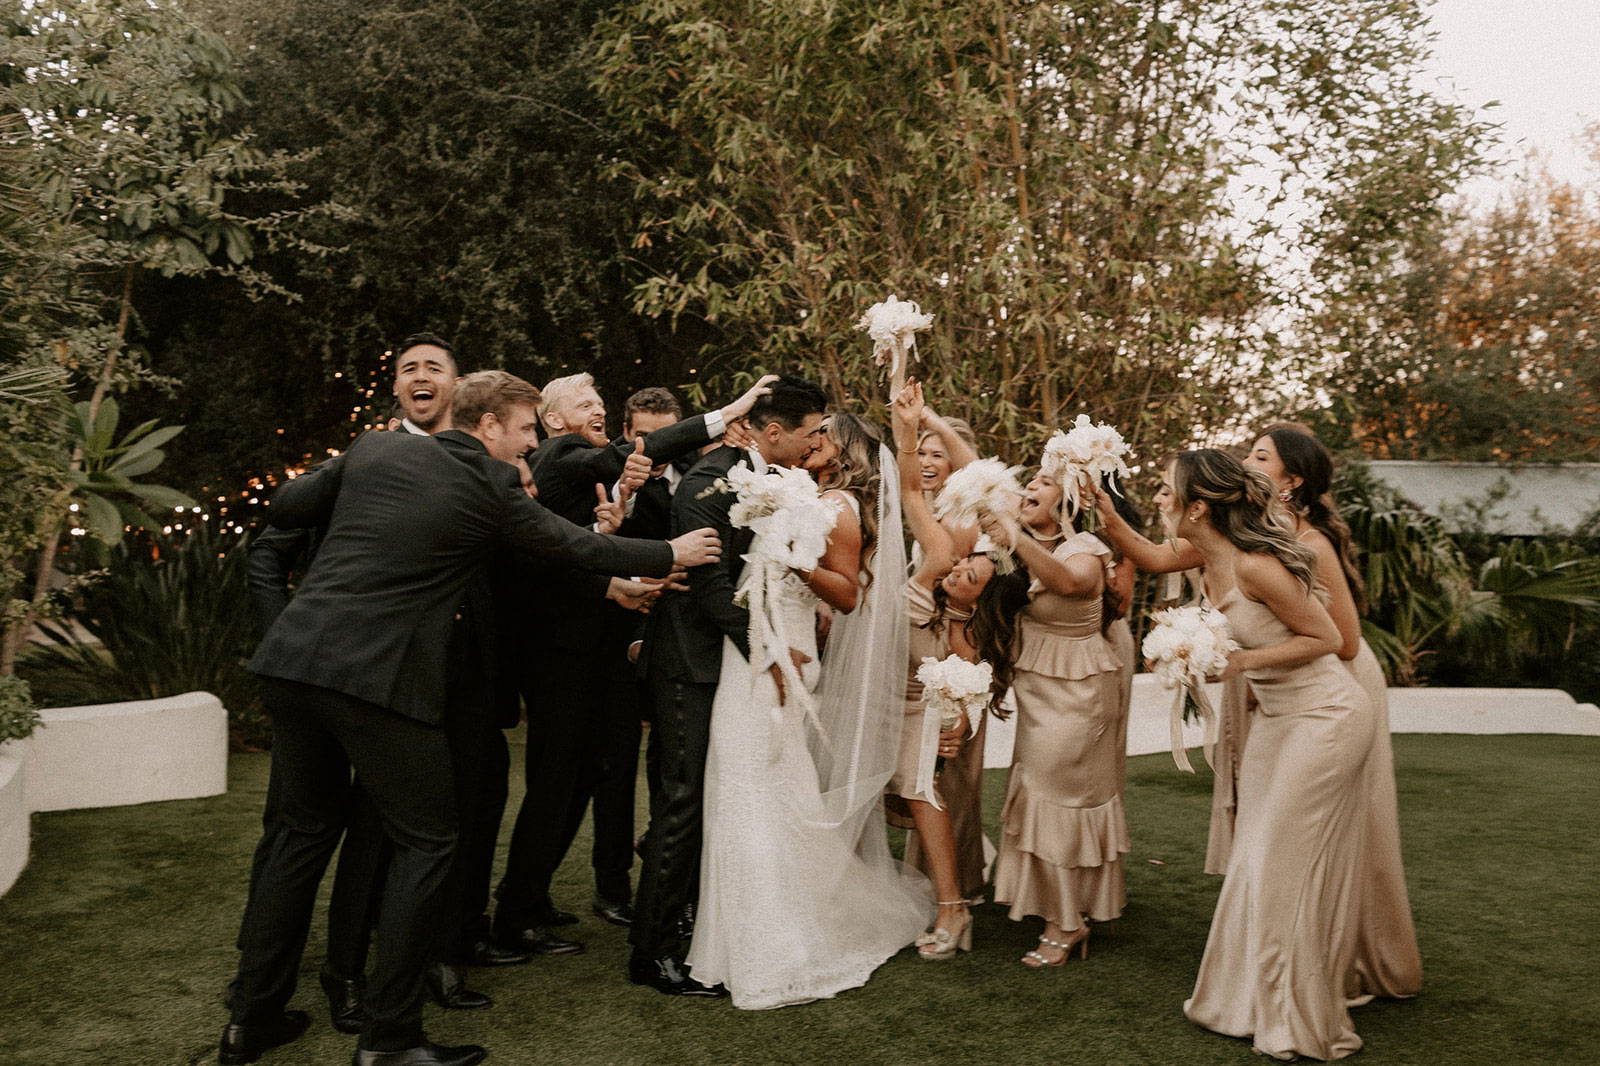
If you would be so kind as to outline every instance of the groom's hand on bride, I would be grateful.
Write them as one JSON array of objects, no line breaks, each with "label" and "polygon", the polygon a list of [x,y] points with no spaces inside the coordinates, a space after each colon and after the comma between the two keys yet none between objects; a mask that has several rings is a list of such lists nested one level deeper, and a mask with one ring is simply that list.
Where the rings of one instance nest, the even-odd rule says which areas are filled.
[{"label": "groom's hand on bride", "polygon": [[681,535],[668,542],[673,549],[674,565],[680,569],[686,569],[717,561],[721,555],[721,547],[720,540],[715,530],[709,527],[705,527]]}]

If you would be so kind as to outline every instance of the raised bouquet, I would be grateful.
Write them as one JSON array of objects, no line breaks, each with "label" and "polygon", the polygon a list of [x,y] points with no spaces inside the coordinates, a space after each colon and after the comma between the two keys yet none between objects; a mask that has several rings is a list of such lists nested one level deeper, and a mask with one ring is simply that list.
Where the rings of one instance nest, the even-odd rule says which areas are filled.
[{"label": "raised bouquet", "polygon": [[1057,430],[1046,443],[1041,464],[1042,471],[1055,479],[1062,486],[1064,497],[1070,504],[1074,513],[1081,509],[1080,480],[1086,476],[1097,489],[1105,475],[1113,474],[1124,480],[1131,475],[1125,459],[1130,450],[1120,433],[1113,427],[1104,423],[1092,423],[1088,415],[1080,413],[1069,430]]},{"label": "raised bouquet", "polygon": [[[973,731],[990,698],[994,670],[988,661],[971,662],[953,654],[941,660],[924,656],[916,672],[916,679],[922,684],[927,717],[924,726],[924,749],[930,742],[937,751],[938,735],[964,723],[968,733]],[[943,766],[942,756],[930,763],[925,757],[919,763],[917,791],[933,797],[933,777]]]},{"label": "raised bouquet", "polygon": [[[976,525],[984,515],[1008,515],[1013,513],[1023,492],[1018,480],[1021,467],[1008,467],[998,458],[986,458],[974,461],[951,474],[935,499],[933,509],[936,517],[962,525]],[[998,570],[1004,573],[1015,569],[1014,559],[1009,551],[994,544],[991,554]]]},{"label": "raised bouquet", "polygon": [[889,367],[892,381],[897,381],[904,371],[907,358],[916,345],[915,334],[930,329],[935,316],[923,313],[916,302],[900,300],[892,293],[885,301],[872,305],[862,316],[856,325],[857,329],[867,332],[874,344],[873,352],[876,365]]},{"label": "raised bouquet", "polygon": [[1211,763],[1216,716],[1205,691],[1206,679],[1223,671],[1227,666],[1230,654],[1241,647],[1231,636],[1225,615],[1217,609],[1190,605],[1156,611],[1151,616],[1154,623],[1141,645],[1142,655],[1151,663],[1151,670],[1164,686],[1177,691],[1170,724],[1172,752],[1175,763],[1182,771],[1194,772],[1182,740],[1182,721],[1186,693],[1194,699],[1205,727],[1204,749],[1207,761]]}]

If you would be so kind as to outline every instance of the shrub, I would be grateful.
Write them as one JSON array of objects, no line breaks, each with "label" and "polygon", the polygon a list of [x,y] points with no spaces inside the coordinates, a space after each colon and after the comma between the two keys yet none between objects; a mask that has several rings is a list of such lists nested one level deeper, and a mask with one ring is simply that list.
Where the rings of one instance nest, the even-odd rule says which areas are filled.
[{"label": "shrub", "polygon": [[28,682],[17,676],[0,676],[0,743],[10,740],[19,740],[28,738],[42,722],[35,708]]}]

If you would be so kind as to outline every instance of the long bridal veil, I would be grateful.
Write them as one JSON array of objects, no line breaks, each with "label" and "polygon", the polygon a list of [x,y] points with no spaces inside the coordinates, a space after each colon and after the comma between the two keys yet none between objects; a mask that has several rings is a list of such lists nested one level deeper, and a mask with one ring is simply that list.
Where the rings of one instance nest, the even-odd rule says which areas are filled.
[{"label": "long bridal veil", "polygon": [[872,578],[853,613],[836,615],[821,662],[821,681],[816,694],[817,722],[807,733],[807,744],[816,767],[822,801],[815,820],[857,843],[862,858],[891,867],[881,804],[882,793],[894,771],[899,751],[908,655],[908,625],[904,607],[903,588],[906,560],[897,466],[891,449],[880,443],[878,450],[880,483],[876,504],[878,535],[875,550],[869,562]]}]

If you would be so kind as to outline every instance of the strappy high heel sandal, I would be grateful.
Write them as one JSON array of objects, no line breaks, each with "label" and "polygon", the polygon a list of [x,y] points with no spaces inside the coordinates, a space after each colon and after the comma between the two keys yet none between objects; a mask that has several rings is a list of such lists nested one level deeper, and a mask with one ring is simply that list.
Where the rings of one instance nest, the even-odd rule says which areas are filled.
[{"label": "strappy high heel sandal", "polygon": [[1037,950],[1031,950],[1023,955],[1020,961],[1031,968],[1037,969],[1062,966],[1071,955],[1073,948],[1078,948],[1080,959],[1086,960],[1088,947],[1089,927],[1086,921],[1080,928],[1080,934],[1065,942],[1059,941],[1041,936],[1038,943],[1062,949],[1062,955],[1053,961],[1048,959]]},{"label": "strappy high heel sandal", "polygon": [[[958,951],[970,951],[972,942],[972,916],[969,909],[963,912],[964,921],[957,931],[937,926],[932,930],[918,937],[915,943],[920,958],[930,961],[943,961],[954,957]],[[939,901],[939,906],[967,905],[967,900]]]}]

